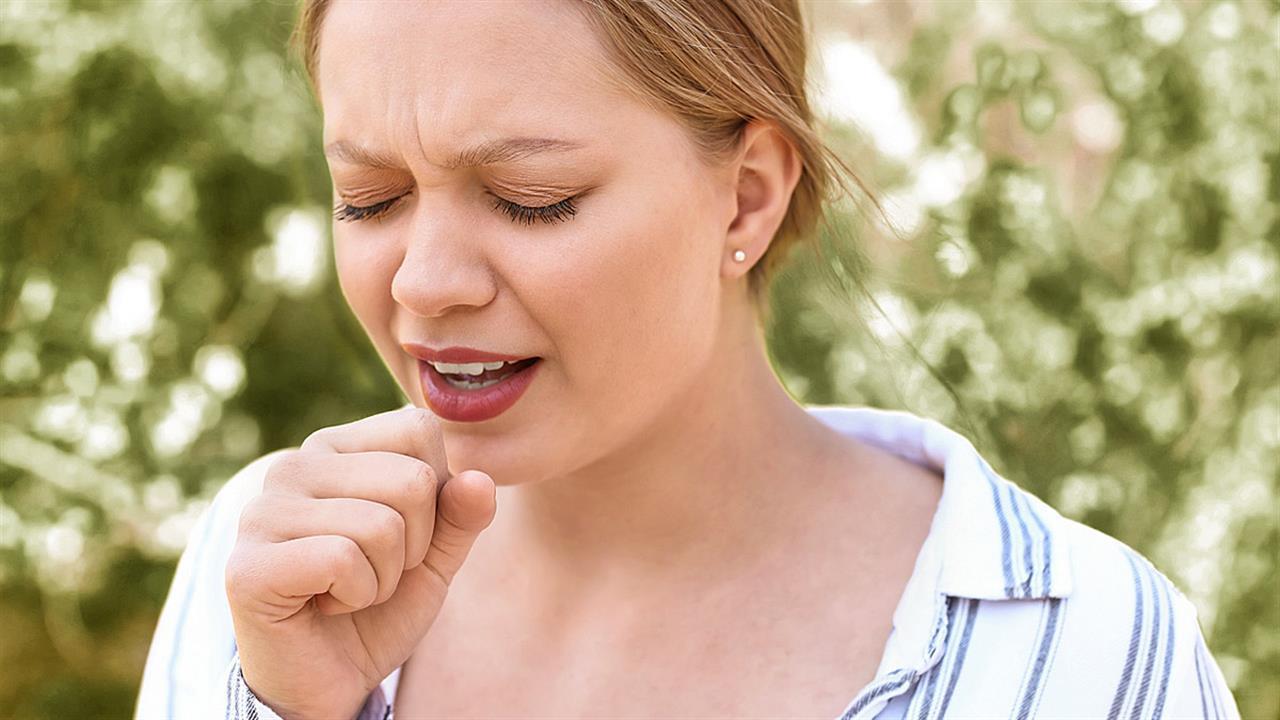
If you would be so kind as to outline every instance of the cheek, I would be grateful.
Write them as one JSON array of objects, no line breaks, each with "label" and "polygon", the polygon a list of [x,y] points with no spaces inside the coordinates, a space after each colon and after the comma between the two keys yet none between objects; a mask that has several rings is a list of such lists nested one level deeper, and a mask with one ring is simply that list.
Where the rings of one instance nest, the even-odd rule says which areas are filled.
[{"label": "cheek", "polygon": [[[566,377],[602,405],[624,393],[649,393],[671,374],[670,357],[700,357],[714,335],[712,320],[716,299],[716,255],[707,249],[713,244],[697,224],[704,213],[694,212],[693,201],[680,199],[680,193],[672,192],[635,199],[601,198],[591,212],[580,215],[584,230],[566,233],[562,242],[549,244],[536,260],[545,267],[537,276],[549,279],[538,293],[531,292],[522,300],[540,320],[558,352]],[[625,372],[633,382],[618,382],[620,372]],[[522,269],[513,267],[514,277],[522,277]],[[548,300],[539,307],[535,296]]]},{"label": "cheek", "polygon": [[362,245],[354,240],[343,237],[344,233],[336,226],[334,232],[335,240],[335,264],[340,286],[344,296],[354,312],[366,329],[370,329],[369,320],[381,311],[379,299],[384,295],[389,295],[389,276],[384,285],[383,278],[384,272],[377,253],[370,250],[370,245]]},{"label": "cheek", "polygon": [[345,237],[342,229],[335,227],[335,265],[341,290],[350,308],[384,360],[397,374],[397,379],[403,383],[405,379],[398,376],[404,372],[398,363],[402,363],[404,355],[398,346],[392,333],[393,301],[390,293],[391,283],[399,264],[397,253],[390,250],[379,250],[379,244],[372,241]]}]

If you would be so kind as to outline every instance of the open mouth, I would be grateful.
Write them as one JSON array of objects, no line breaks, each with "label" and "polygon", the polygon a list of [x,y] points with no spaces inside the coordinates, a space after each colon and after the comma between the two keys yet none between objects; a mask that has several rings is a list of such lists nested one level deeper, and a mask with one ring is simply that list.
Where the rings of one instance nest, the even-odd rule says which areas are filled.
[{"label": "open mouth", "polygon": [[432,369],[449,385],[460,390],[477,390],[493,386],[526,369],[542,359],[539,357],[533,357],[513,363],[504,363],[502,367],[495,370],[486,370],[478,375],[446,373],[439,373],[432,365]]},{"label": "open mouth", "polygon": [[418,361],[422,391],[429,408],[443,419],[459,422],[479,422],[497,417],[514,405],[533,381],[543,358],[533,357],[474,375],[462,373],[440,373],[432,363]]}]

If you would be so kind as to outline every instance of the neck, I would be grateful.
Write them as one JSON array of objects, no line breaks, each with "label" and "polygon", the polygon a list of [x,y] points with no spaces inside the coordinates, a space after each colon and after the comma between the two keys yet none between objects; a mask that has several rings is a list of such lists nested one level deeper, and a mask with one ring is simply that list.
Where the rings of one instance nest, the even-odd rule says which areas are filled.
[{"label": "neck", "polygon": [[818,463],[831,461],[836,433],[808,413],[787,394],[767,361],[763,340],[752,318],[745,331],[716,357],[734,359],[717,365],[716,382],[701,383],[626,445],[574,473],[536,483],[498,488],[504,560],[541,593],[563,598],[601,592],[606,597],[640,598],[728,578],[759,562],[769,550],[814,521],[815,487]]}]

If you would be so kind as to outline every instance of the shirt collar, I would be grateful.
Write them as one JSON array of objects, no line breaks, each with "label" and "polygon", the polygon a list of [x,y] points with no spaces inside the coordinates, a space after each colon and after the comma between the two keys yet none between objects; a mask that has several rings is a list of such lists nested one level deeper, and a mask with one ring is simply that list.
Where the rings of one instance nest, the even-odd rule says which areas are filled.
[{"label": "shirt collar", "polygon": [[929,534],[937,560],[934,587],[943,594],[981,599],[1028,599],[1066,596],[1072,591],[1068,549],[1060,534],[1064,520],[1051,506],[998,475],[967,439],[938,422],[901,411],[830,406],[806,406],[809,412],[836,430],[943,474],[943,490]]},{"label": "shirt collar", "polygon": [[901,411],[810,405],[804,409],[841,433],[939,472],[944,477],[942,494],[929,531],[893,617],[894,630],[887,645],[878,676],[922,668],[935,660],[945,627],[948,596],[986,600],[1020,600],[1068,596],[1072,589],[1069,551],[1063,526],[1068,521],[1038,498],[998,475],[967,439],[938,422]]}]

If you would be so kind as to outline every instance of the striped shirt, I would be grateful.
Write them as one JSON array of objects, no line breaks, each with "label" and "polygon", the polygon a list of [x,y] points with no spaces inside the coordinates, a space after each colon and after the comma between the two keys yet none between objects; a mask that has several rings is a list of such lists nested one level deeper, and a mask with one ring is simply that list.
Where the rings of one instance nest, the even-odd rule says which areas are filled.
[{"label": "striped shirt", "polygon": [[[965,438],[937,422],[899,411],[807,405],[810,414],[846,435],[936,470],[943,478],[942,494],[929,531],[892,618],[893,627],[872,682],[851,690],[851,699],[836,720],[931,720],[935,718],[1240,718],[1221,671],[1206,647],[1194,605],[1142,555],[1114,538],[1060,515],[1043,501],[998,475]],[[242,506],[258,493],[274,452],[249,464],[224,486],[194,526],[160,617],[145,666],[135,718],[280,718],[250,693],[241,676],[223,578]],[[391,720],[399,675],[397,668],[368,698],[358,720]]]}]

